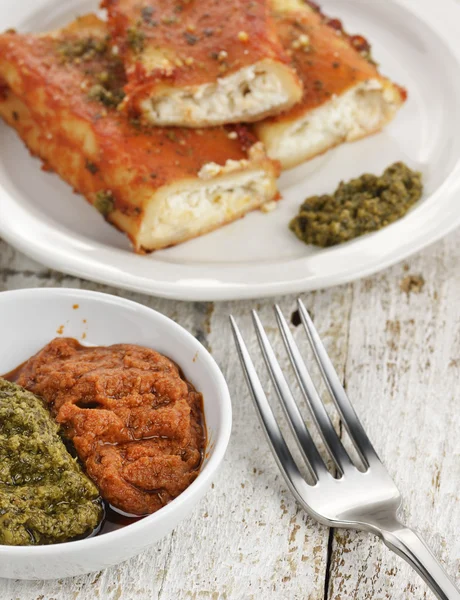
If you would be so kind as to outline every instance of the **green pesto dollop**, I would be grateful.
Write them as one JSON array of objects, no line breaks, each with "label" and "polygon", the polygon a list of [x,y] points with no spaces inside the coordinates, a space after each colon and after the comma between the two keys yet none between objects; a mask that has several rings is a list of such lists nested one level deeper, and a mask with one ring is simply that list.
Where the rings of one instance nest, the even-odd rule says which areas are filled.
[{"label": "green pesto dollop", "polygon": [[40,399],[17,385],[0,378],[0,544],[13,545],[32,545],[58,543],[90,535],[97,529],[103,517],[103,507],[97,488],[82,471],[79,465],[67,450],[58,433],[59,428]]},{"label": "green pesto dollop", "polygon": [[297,216],[291,221],[290,228],[298,238],[306,243],[322,247],[328,247],[343,243],[365,234],[376,231],[402,218],[421,197],[423,191],[422,174],[412,170],[402,162],[397,162],[386,169],[382,176],[365,174],[346,183],[342,181],[337,190],[331,195],[312,196],[304,201]]}]

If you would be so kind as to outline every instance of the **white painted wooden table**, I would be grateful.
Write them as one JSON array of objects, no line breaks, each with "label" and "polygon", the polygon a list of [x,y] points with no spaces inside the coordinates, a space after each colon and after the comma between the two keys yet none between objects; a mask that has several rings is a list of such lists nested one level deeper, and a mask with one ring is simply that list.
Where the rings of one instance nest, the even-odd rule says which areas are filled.
[{"label": "white painted wooden table", "polygon": [[[273,325],[272,300],[224,303],[185,303],[156,299],[86,282],[47,270],[0,242],[0,290],[40,286],[86,287],[124,296],[159,310],[184,326],[210,348],[229,383],[234,409],[233,433],[225,462],[208,495],[190,519],[149,551],[115,568],[80,578],[42,582],[0,581],[0,600],[238,600],[242,599],[331,600],[416,600],[433,597],[416,574],[372,536],[353,532],[330,531],[309,519],[294,501],[279,474],[253,410],[233,346],[227,316],[231,312],[237,317],[254,353],[256,348],[249,317],[250,308],[257,306],[265,322]],[[408,524],[416,526],[460,585],[460,231],[408,261],[370,279],[322,292],[302,295],[335,362],[367,431],[405,497],[404,517]],[[408,294],[400,290],[400,282],[409,274],[422,275],[426,282],[421,292]],[[288,316],[296,309],[294,296],[277,299]],[[308,348],[299,326],[294,333],[304,350]],[[286,363],[275,328],[268,329]]]}]

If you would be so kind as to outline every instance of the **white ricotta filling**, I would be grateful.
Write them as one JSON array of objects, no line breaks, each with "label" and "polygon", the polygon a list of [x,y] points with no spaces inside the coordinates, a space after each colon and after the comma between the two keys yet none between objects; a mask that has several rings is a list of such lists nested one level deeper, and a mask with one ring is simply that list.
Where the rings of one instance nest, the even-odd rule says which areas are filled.
[{"label": "white ricotta filling", "polygon": [[139,237],[140,246],[147,248],[168,245],[196,236],[242,216],[251,210],[259,207],[267,201],[271,200],[276,190],[274,181],[270,174],[260,168],[227,175],[216,179],[185,183],[178,187],[167,188],[158,194],[147,210]]},{"label": "white ricotta filling", "polygon": [[277,68],[273,67],[269,68],[262,63],[244,68],[226,77],[220,78],[215,82],[189,88],[168,88],[164,95],[157,97],[151,97],[141,102],[141,109],[149,120],[160,125],[169,125],[187,122],[214,124],[250,120],[269,111],[292,103],[292,92]]},{"label": "white ricotta filling", "polygon": [[[296,120],[290,127],[286,125],[282,132],[269,131],[270,127],[264,133],[268,155],[272,158],[277,159],[284,163],[308,158],[317,155],[338,144],[347,141],[352,141],[379,130],[387,121],[391,119],[399,107],[400,103],[393,88],[387,88],[376,78],[359,84],[343,94],[339,96],[332,97],[326,104],[305,114],[304,118]],[[267,136],[271,137],[267,144]]]}]

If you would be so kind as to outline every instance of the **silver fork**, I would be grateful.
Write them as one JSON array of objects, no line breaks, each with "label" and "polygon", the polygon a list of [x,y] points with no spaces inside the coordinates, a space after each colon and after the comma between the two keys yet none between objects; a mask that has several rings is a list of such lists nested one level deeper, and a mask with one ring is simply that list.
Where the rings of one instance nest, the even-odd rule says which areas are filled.
[{"label": "silver fork", "polygon": [[421,576],[440,600],[460,600],[460,593],[435,557],[417,534],[399,521],[398,513],[402,500],[400,493],[374,449],[343,388],[303,302],[298,300],[300,317],[322,375],[345,426],[365,468],[364,472],[356,468],[336,432],[304,362],[288,325],[279,307],[275,306],[276,319],[300,388],[327,449],[336,466],[339,477],[335,478],[326,467],[305,424],[256,311],[252,315],[259,344],[278,397],[314,483],[310,485],[301,474],[280,430],[235,320],[231,315],[230,319],[238,352],[255,407],[274,456],[289,488],[303,508],[314,518],[327,526],[337,528],[349,528],[371,532],[379,536],[389,548],[407,561]]}]

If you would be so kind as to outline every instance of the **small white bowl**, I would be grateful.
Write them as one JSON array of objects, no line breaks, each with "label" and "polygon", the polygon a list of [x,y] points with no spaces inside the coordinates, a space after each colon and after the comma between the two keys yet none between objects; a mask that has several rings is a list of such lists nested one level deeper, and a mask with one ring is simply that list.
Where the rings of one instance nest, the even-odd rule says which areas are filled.
[{"label": "small white bowl", "polygon": [[0,293],[0,373],[7,373],[30,357],[57,336],[72,337],[87,345],[109,345],[117,343],[131,343],[150,347],[171,358],[181,367],[188,380],[203,394],[208,436],[205,461],[197,478],[180,496],[154,514],[124,527],[90,539],[46,546],[22,547],[0,545],[0,577],[24,579],[51,579],[78,575],[103,569],[123,561],[137,554],[166,535],[182,520],[187,517],[209,488],[211,481],[223,458],[230,438],[232,414],[230,397],[225,380],[215,361],[203,346],[188,332],[168,318],[149,308],[121,298],[89,291],[68,289],[29,289]]}]

